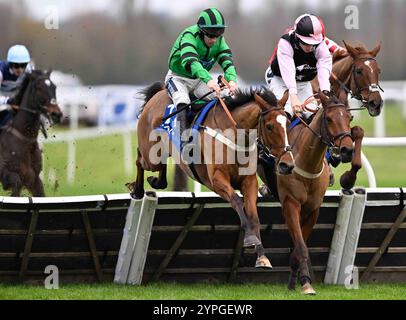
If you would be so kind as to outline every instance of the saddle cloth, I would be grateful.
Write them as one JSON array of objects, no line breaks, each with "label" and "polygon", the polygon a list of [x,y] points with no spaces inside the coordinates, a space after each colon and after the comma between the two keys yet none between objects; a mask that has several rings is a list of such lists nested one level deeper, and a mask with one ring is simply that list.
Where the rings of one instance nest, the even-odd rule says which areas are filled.
[{"label": "saddle cloth", "polygon": [[[181,146],[179,134],[177,134],[176,123],[176,115],[175,115],[165,121],[157,128],[154,130],[166,132],[170,140],[175,146],[178,151],[181,151]],[[201,126],[210,111],[215,105],[218,99],[214,99],[206,104],[197,114],[195,117],[195,120],[192,127],[192,135],[194,138],[200,129],[200,124]],[[166,107],[164,114],[164,118],[165,117],[176,111],[176,106],[173,104],[171,104]]]}]

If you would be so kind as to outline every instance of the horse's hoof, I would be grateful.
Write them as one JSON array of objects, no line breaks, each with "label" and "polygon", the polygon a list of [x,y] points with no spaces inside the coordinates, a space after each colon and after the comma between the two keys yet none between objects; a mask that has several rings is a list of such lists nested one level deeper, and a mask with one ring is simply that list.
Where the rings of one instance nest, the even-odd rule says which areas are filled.
[{"label": "horse's hoof", "polygon": [[167,187],[167,183],[165,184],[160,181],[157,177],[151,176],[147,178],[147,180],[151,187],[155,189],[165,189]]},{"label": "horse's hoof", "polygon": [[356,178],[355,179],[353,178],[348,177],[349,173],[347,170],[340,178],[340,184],[343,189],[345,189],[349,190],[353,188],[354,187]]},{"label": "horse's hoof", "polygon": [[307,295],[316,295],[316,291],[313,288],[310,283],[309,284],[308,282],[303,285],[301,290],[302,294]]},{"label": "horse's hoof", "polygon": [[251,236],[246,236],[244,239],[244,245],[243,243],[244,248],[250,247],[254,246],[259,245],[261,244],[260,240],[254,235],[249,235]]},{"label": "horse's hoof", "polygon": [[134,199],[139,200],[143,198],[145,193],[145,191],[143,190],[137,191],[139,190],[132,190],[134,191],[130,192],[130,196]]},{"label": "horse's hoof", "polygon": [[268,258],[264,255],[260,257],[256,260],[255,268],[260,268],[271,269],[272,267],[272,266]]},{"label": "horse's hoof", "polygon": [[291,285],[293,284],[288,284],[288,290],[291,291],[295,291],[296,289],[296,285],[295,284]]}]

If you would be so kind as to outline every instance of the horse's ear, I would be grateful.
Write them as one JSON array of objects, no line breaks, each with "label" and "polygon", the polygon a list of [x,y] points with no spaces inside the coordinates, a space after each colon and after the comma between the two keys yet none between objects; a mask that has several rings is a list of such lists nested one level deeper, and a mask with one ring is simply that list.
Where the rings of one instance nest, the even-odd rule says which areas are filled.
[{"label": "horse's ear", "polygon": [[356,49],[354,47],[347,43],[343,40],[343,42],[347,50],[347,51],[350,55],[350,56],[354,58],[355,57],[359,54],[358,53]]},{"label": "horse's ear", "polygon": [[289,90],[286,90],[284,93],[283,97],[278,101],[278,106],[282,108],[284,108],[286,104],[288,99],[289,99]]},{"label": "horse's ear", "polygon": [[381,44],[382,42],[380,41],[375,48],[370,51],[370,54],[374,57],[376,57],[379,52],[381,48]]},{"label": "horse's ear", "polygon": [[326,95],[319,89],[318,94],[319,97],[321,101],[322,105],[323,106],[327,105],[329,101],[329,97]]},{"label": "horse's ear", "polygon": [[259,106],[262,110],[266,110],[269,109],[269,106],[267,102],[261,97],[256,93],[255,92],[254,97],[255,101]]}]

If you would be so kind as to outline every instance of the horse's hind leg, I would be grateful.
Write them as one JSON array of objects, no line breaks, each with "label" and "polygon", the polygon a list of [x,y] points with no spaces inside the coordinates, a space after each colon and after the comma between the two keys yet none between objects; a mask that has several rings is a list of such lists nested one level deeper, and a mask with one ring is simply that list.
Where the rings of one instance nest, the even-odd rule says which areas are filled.
[{"label": "horse's hind leg", "polygon": [[167,181],[167,165],[165,164],[163,164],[159,167],[161,167],[159,171],[159,177],[157,177],[151,176],[147,178],[147,180],[152,188],[157,189],[166,189],[168,184]]},{"label": "horse's hind leg", "polygon": [[211,180],[212,182],[213,190],[221,197],[225,200],[229,202],[231,206],[238,214],[240,218],[241,226],[245,232],[244,243],[244,247],[248,247],[255,246],[261,244],[260,240],[257,237],[254,233],[250,232],[249,228],[249,224],[245,213],[243,200],[237,195],[235,191],[232,187],[230,183],[230,176],[226,175],[220,170],[215,170],[213,176]]},{"label": "horse's hind leg", "polygon": [[360,126],[356,126],[351,129],[351,135],[354,142],[354,152],[350,170],[345,172],[340,178],[340,185],[345,189],[351,189],[355,184],[357,176],[357,172],[361,169],[362,165],[361,158],[361,150],[362,142],[364,135],[364,131]]},{"label": "horse's hind leg", "polygon": [[258,184],[257,180],[256,175],[252,176],[247,176],[244,180],[241,186],[241,191],[244,198],[244,202],[245,212],[248,218],[249,226],[251,230],[249,233],[255,235],[259,242],[255,247],[257,255],[257,258],[255,268],[273,268],[268,258],[266,257],[264,248],[262,244],[260,233],[260,222],[258,216],[257,208]]},{"label": "horse's hind leg", "polygon": [[126,185],[130,190],[130,196],[136,199],[142,199],[144,195],[145,192],[144,187],[144,169],[142,166],[141,161],[141,157],[142,157],[140,152],[138,148],[137,151],[137,158],[136,162],[137,170],[137,176],[136,181],[131,183],[127,183]]}]

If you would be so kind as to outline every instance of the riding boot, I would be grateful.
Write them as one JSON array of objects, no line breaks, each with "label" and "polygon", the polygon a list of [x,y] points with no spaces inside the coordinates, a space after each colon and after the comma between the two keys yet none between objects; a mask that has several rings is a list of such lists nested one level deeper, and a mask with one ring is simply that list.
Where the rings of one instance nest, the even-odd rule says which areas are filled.
[{"label": "riding boot", "polygon": [[264,184],[259,188],[259,194],[260,192],[261,196],[266,197],[270,197],[272,194],[270,190],[267,186],[268,185]]},{"label": "riding boot", "polygon": [[329,187],[333,186],[335,182],[334,179],[334,173],[330,164],[328,165],[329,171]]},{"label": "riding boot", "polygon": [[[184,109],[184,110],[177,114],[177,119],[179,127],[180,140],[182,148],[188,141],[188,137],[187,137],[182,134],[185,132],[187,125],[187,121],[186,117],[187,109]],[[186,104],[181,103],[177,105],[177,109],[183,108]]]}]

